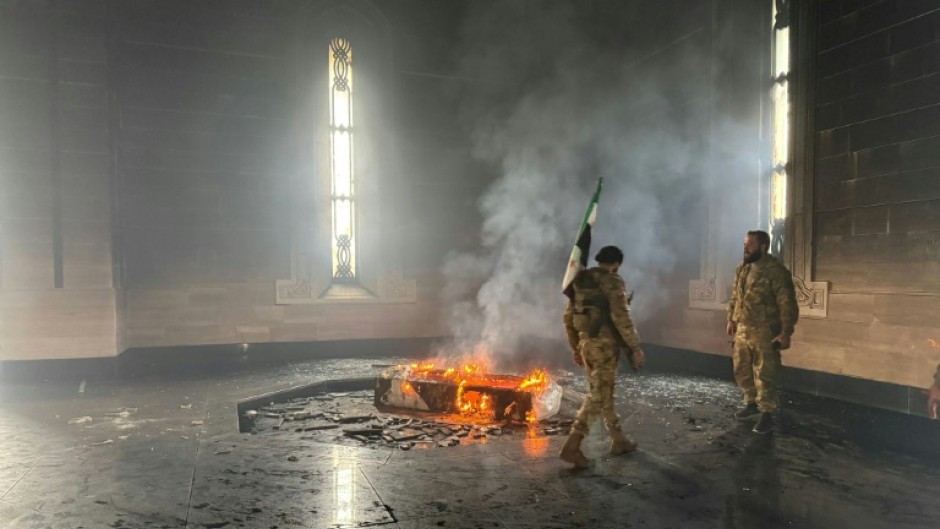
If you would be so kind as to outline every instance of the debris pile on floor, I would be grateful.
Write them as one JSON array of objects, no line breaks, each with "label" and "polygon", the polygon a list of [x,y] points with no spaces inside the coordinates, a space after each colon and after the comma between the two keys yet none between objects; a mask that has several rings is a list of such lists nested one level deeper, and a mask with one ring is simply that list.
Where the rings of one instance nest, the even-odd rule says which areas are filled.
[{"label": "debris pile on floor", "polygon": [[273,433],[300,434],[302,439],[310,439],[325,442],[354,442],[361,445],[409,450],[413,448],[441,448],[461,445],[485,443],[494,437],[531,435],[567,435],[573,420],[560,416],[529,424],[522,424],[503,421],[492,423],[471,415],[415,413],[384,412],[373,407],[373,393],[366,391],[326,393],[307,398],[297,398],[285,403],[270,403],[257,410],[248,410],[243,415],[251,421],[251,434]]}]

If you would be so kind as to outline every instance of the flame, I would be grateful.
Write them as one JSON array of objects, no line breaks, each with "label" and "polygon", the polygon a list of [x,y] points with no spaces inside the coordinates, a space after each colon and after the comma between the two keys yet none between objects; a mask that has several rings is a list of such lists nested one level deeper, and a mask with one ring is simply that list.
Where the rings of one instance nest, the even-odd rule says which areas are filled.
[{"label": "flame", "polygon": [[523,389],[532,388],[536,394],[541,394],[544,390],[549,381],[547,373],[541,369],[536,369],[523,380],[519,385],[519,389]]},{"label": "flame", "polygon": [[[416,391],[409,380],[452,381],[458,385],[455,407],[459,413],[467,415],[482,415],[491,416],[495,414],[492,403],[492,396],[478,389],[466,390],[467,385],[530,391],[538,395],[544,391],[549,382],[549,377],[545,369],[536,369],[524,377],[509,375],[497,375],[486,372],[487,362],[480,360],[464,362],[460,367],[438,367],[434,362],[416,363],[396,366],[401,370],[406,371],[405,380],[401,385],[402,392],[407,396],[416,395]],[[531,411],[526,414],[526,421],[533,424],[537,419]],[[505,414],[508,415],[510,411],[508,407]]]},{"label": "flame", "polygon": [[935,349],[940,349],[940,343],[933,339],[928,339],[927,342],[928,340],[929,345]]}]

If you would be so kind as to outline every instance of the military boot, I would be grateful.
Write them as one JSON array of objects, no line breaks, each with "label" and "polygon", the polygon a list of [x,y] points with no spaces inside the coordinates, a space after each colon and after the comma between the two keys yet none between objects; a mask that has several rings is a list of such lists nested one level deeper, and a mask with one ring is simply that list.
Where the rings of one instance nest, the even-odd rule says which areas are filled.
[{"label": "military boot", "polygon": [[748,403],[746,407],[738,411],[733,414],[734,418],[738,420],[745,420],[750,419],[759,415],[761,411],[759,411],[756,403]]},{"label": "military boot", "polygon": [[627,436],[621,430],[617,430],[611,433],[612,440],[611,442],[610,453],[615,456],[635,451],[638,445],[634,440]]},{"label": "military boot", "polygon": [[769,434],[773,432],[773,417],[771,413],[767,412],[761,413],[758,421],[754,427],[752,431],[756,434],[764,435]]},{"label": "military boot", "polygon": [[584,467],[589,466],[590,462],[581,451],[580,446],[584,437],[583,434],[576,432],[571,432],[567,438],[559,454],[560,459],[572,464],[576,467]]}]

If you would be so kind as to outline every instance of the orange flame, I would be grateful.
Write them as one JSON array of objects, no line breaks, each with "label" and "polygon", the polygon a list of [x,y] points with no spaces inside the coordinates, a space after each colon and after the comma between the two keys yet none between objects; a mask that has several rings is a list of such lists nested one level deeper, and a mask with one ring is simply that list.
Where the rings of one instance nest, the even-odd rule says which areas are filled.
[{"label": "orange flame", "polygon": [[940,343],[933,339],[928,339],[927,342],[928,340],[929,345],[935,349],[940,349]]},{"label": "orange flame", "polygon": [[548,383],[548,375],[543,369],[536,369],[526,378],[519,384],[519,389],[523,389],[532,388],[536,394],[540,394],[545,388]]},{"label": "orange flame", "polygon": [[[549,377],[545,369],[536,369],[524,377],[486,373],[486,362],[474,360],[463,364],[459,367],[439,368],[433,362],[413,363],[407,366],[399,365],[398,368],[407,371],[407,380],[400,385],[404,395],[415,395],[416,391],[408,380],[449,380],[459,384],[455,404],[459,414],[493,415],[492,396],[483,391],[477,390],[465,391],[467,385],[530,391],[537,395],[543,393],[549,382]],[[534,413],[529,412],[526,416],[526,421],[533,424],[536,420]]]}]

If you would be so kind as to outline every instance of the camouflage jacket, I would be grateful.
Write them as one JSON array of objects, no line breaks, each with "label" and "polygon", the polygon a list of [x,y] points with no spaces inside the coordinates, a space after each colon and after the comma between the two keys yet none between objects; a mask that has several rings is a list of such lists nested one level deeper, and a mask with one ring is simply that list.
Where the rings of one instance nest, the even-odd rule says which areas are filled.
[{"label": "camouflage jacket", "polygon": [[606,318],[598,333],[599,337],[607,337],[619,346],[626,346],[633,350],[640,349],[640,339],[630,316],[624,280],[616,273],[610,272],[599,267],[580,271],[573,283],[575,291],[575,301],[569,303],[564,315],[564,322],[569,343],[574,351],[578,351],[579,337],[579,332],[574,323],[576,313],[584,308],[578,306],[579,290],[585,281],[596,284],[599,293],[606,301]]},{"label": "camouflage jacket", "polygon": [[781,333],[792,334],[799,315],[795,292],[791,275],[784,265],[771,255],[767,254],[754,263],[747,263],[739,265],[736,270],[731,299],[728,308],[728,319],[748,327],[767,328],[775,335]]}]

